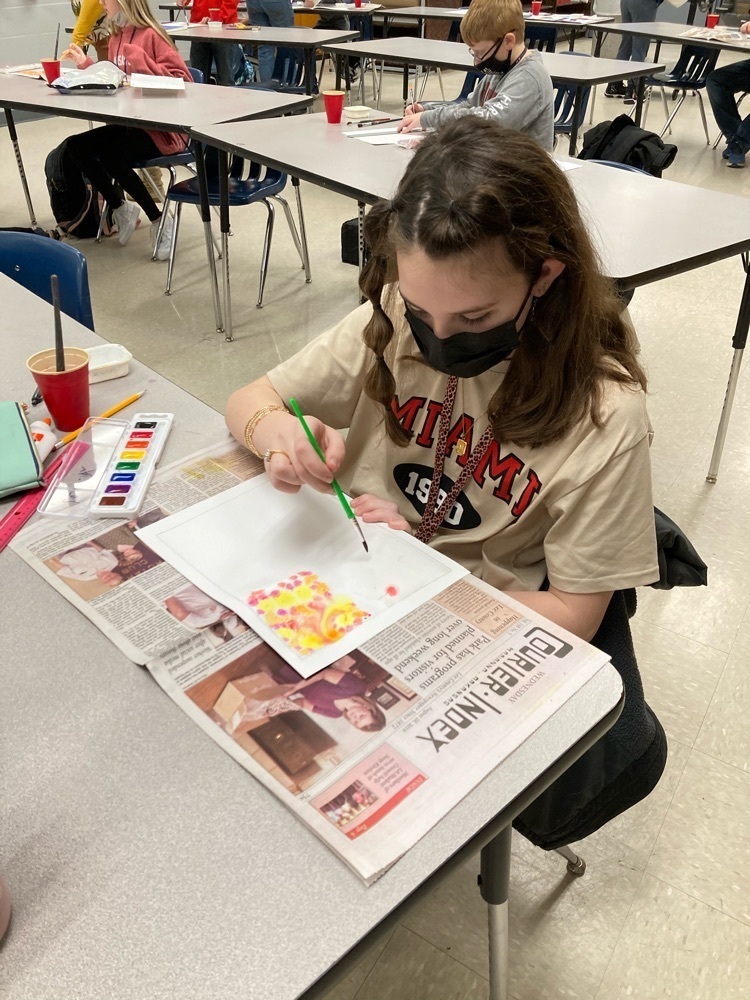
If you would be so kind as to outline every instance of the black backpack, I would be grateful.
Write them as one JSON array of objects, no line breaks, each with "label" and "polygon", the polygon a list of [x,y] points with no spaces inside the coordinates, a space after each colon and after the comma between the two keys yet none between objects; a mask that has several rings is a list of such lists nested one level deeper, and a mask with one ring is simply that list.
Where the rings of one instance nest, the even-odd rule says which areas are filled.
[{"label": "black backpack", "polygon": [[52,211],[60,229],[65,235],[73,235],[80,238],[92,238],[97,235],[100,219],[99,197],[96,191],[83,175],[71,158],[67,150],[67,139],[50,152],[45,161],[45,173]]},{"label": "black backpack", "polygon": [[623,114],[611,121],[602,122],[591,129],[584,135],[583,148],[578,158],[587,159],[606,160],[635,166],[657,177],[661,177],[662,173],[674,160],[678,150],[674,144],[664,144],[658,135],[634,125],[629,116]]}]

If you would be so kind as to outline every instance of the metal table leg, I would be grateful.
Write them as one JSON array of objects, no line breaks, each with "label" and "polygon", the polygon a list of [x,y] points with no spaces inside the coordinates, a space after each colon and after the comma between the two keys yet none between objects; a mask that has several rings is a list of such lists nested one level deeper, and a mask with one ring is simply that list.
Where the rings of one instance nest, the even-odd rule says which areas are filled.
[{"label": "metal table leg", "polygon": [[16,161],[29,215],[31,226],[36,227],[37,223],[24,168],[21,153],[14,121],[12,115],[11,109],[5,108],[5,114],[9,135],[13,145]]},{"label": "metal table leg", "polygon": [[720,420],[715,440],[706,481],[710,483],[716,483],[723,449],[728,428],[742,361],[750,324],[750,255],[742,253],[742,261],[745,272],[745,280],[741,302],[732,343],[734,352]]},{"label": "metal table leg", "polygon": [[580,117],[583,98],[583,85],[579,83],[576,88],[569,145],[569,154],[572,158],[576,156],[576,148]]},{"label": "metal table leg", "polygon": [[231,300],[229,264],[229,235],[230,231],[229,218],[228,180],[229,174],[229,157],[226,151],[219,150],[219,177],[220,219],[222,258],[222,276],[225,341],[233,341],[232,305]]},{"label": "metal table leg", "polygon": [[644,99],[645,91],[646,77],[643,76],[638,79],[637,84],[636,102],[634,118],[634,125],[641,126]]},{"label": "metal table leg", "polygon": [[204,149],[201,143],[196,142],[195,147],[196,169],[199,185],[201,218],[203,222],[209,270],[217,333],[224,333],[224,328],[220,303],[216,265],[214,254],[211,228],[210,211]]},{"label": "metal table leg", "polygon": [[489,1000],[508,1000],[508,898],[511,855],[511,828],[509,824],[481,850],[480,874],[478,880],[482,897],[488,905],[489,968],[490,975]]}]

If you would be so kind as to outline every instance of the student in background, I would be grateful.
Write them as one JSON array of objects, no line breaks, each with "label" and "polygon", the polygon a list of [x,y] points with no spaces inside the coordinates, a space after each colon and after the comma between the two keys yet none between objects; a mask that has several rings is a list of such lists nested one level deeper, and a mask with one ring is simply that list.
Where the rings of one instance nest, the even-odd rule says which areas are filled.
[{"label": "student in background", "polygon": [[[750,60],[741,60],[714,70],[709,75],[706,82],[706,89],[715,119],[727,142],[726,148],[721,155],[730,168],[745,168],[746,153],[750,150],[750,114],[741,120],[736,99],[736,93],[746,93],[750,88]],[[740,27],[740,32],[744,35],[750,35],[750,22],[745,22]]]},{"label": "student in background", "polygon": [[[294,23],[294,17],[291,0],[247,0],[247,6],[248,20],[251,25],[281,27],[292,27]],[[258,47],[258,57],[260,82],[265,83],[272,79],[276,52],[276,47],[265,45]]]},{"label": "student in background", "polygon": [[100,0],[72,0],[71,6],[77,18],[73,31],[71,41],[82,48],[90,44],[94,46],[99,61],[106,60],[108,56],[109,25]]},{"label": "student in background", "polygon": [[553,149],[554,133],[553,89],[540,52],[527,49],[524,42],[525,24],[520,0],[473,0],[461,24],[462,39],[470,48],[476,70],[485,73],[465,102],[417,104],[407,107],[399,130],[406,132],[422,128],[434,128],[454,119],[468,115],[492,120],[502,126],[527,133],[549,151]]},{"label": "student in background", "polygon": [[[319,19],[313,27],[325,30],[333,30],[348,31],[352,26],[345,6],[340,11],[318,10]],[[360,63],[360,59],[350,57],[348,61],[349,65],[349,82],[353,84],[358,81]],[[317,0],[304,0],[306,7],[311,9],[315,8]]]},{"label": "student in background", "polygon": [[[215,43],[202,39],[191,41],[190,54],[190,65],[201,72],[205,82],[209,82],[213,64],[216,69],[216,81],[221,86],[233,86],[244,56],[240,45],[232,45],[224,43]],[[190,24],[206,24],[213,18],[225,24],[233,24],[237,22],[237,0],[191,0],[176,0],[180,7],[191,7]]]},{"label": "student in background", "polygon": [[[621,23],[646,22],[652,22],[656,20],[657,12],[662,0],[620,0]],[[617,59],[627,61],[646,62],[650,41],[650,37],[623,34],[616,55]],[[605,96],[612,98],[624,98],[624,104],[635,104],[635,89],[632,82],[615,81],[608,84],[605,90]]]},{"label": "student in background", "polygon": [[[147,130],[132,126],[110,124],[69,137],[66,141],[70,157],[108,204],[118,227],[120,244],[125,246],[135,230],[142,207],[152,225],[152,236],[155,241],[161,213],[150,193],[133,168],[133,164],[152,158],[181,152],[186,147],[187,137],[181,134]],[[155,19],[146,0],[101,0],[113,27],[108,49],[109,59],[125,72],[180,77],[188,82],[193,78],[171,40]],[[158,260],[167,260],[172,236],[172,219],[167,216],[156,254]],[[85,68],[94,62],[75,43],[62,55],[73,59],[78,68]],[[115,183],[132,196],[133,202],[125,201],[116,190]]]}]

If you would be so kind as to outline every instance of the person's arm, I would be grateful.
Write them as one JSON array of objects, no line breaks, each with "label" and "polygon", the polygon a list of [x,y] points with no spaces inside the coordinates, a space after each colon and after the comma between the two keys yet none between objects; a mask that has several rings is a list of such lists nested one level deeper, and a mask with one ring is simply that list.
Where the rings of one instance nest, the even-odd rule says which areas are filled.
[{"label": "person's arm", "polygon": [[90,34],[95,24],[103,14],[103,10],[99,0],[82,0],[79,14],[73,30],[71,39],[73,43],[79,46],[83,46],[89,39]]},{"label": "person's arm", "polygon": [[[332,493],[331,483],[344,458],[345,447],[342,435],[313,416],[306,414],[306,420],[327,459],[323,463],[310,444],[298,419],[285,410],[285,404],[266,375],[258,380],[232,394],[228,402],[225,417],[228,428],[237,441],[246,446],[250,443],[262,456],[267,450],[274,452],[266,462],[266,470],[273,485],[282,492],[296,493],[302,484],[306,484],[321,492]],[[271,410],[254,424],[251,443],[246,440],[246,430],[254,415],[272,405],[283,409]]]},{"label": "person's arm", "polygon": [[84,53],[80,46],[72,42],[69,47],[61,54],[61,60],[70,59],[75,63],[77,69],[84,69],[94,64],[94,60]]},{"label": "person's arm", "polygon": [[225,24],[233,24],[237,23],[238,17],[237,10],[238,4],[238,0],[222,0],[220,11],[220,20]]},{"label": "person's arm", "polygon": [[419,117],[419,122],[414,127],[419,127],[432,129],[463,116],[475,113],[483,107],[483,98],[488,86],[488,80],[482,76],[476,83],[473,90],[465,100],[458,102],[432,102],[424,105],[425,109]]},{"label": "person's arm", "polygon": [[567,593],[551,586],[548,591],[535,591],[513,592],[512,597],[524,605],[577,636],[588,641],[596,634],[609,604],[613,591],[584,594]]},{"label": "person's arm", "polygon": [[[142,39],[135,43],[123,42],[120,48],[120,54],[124,57],[128,75],[134,72],[150,75],[175,77],[190,81],[192,77],[184,61],[175,48],[162,38],[154,30],[149,30],[148,34]],[[141,40],[148,45],[148,49],[141,45]]]}]

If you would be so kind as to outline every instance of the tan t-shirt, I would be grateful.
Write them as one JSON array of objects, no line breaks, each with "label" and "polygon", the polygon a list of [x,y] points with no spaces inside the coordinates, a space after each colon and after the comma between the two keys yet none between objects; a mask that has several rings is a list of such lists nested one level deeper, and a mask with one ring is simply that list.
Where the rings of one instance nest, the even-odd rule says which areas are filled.
[{"label": "tan t-shirt", "polygon": [[[650,431],[644,393],[609,381],[603,394],[601,429],[587,417],[561,441],[536,449],[493,443],[430,544],[491,584],[503,590],[538,590],[547,574],[552,585],[571,593],[599,592],[649,584],[658,579],[649,451]],[[338,429],[348,428],[345,461],[337,477],[349,495],[370,493],[396,501],[402,515],[416,528],[422,516],[433,471],[435,444],[447,377],[424,364],[402,358],[417,350],[404,316],[395,308],[391,315],[396,331],[385,355],[397,385],[395,404],[402,424],[414,432],[411,442],[402,449],[385,434],[382,408],[363,393],[363,382],[374,356],[361,339],[372,310],[366,303],[268,374],[270,381],[284,401],[296,396],[303,411]],[[448,492],[487,425],[486,407],[510,363],[506,361],[478,377],[460,380],[450,424],[442,486]],[[457,436],[467,428],[469,449],[463,457],[456,452]]]}]

